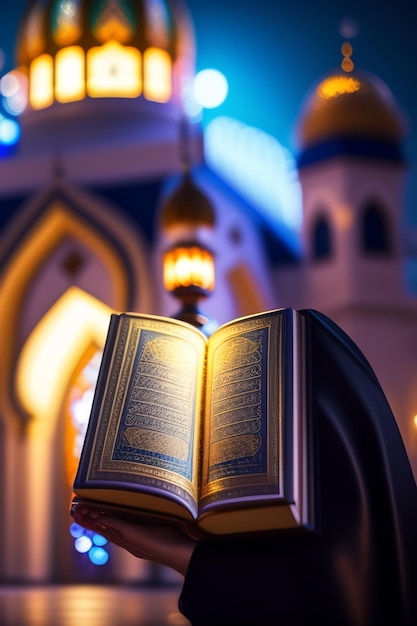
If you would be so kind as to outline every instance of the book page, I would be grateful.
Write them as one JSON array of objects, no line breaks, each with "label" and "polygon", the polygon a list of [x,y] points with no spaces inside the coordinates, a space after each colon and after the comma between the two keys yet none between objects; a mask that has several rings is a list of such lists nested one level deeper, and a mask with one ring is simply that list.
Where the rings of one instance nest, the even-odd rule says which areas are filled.
[{"label": "book page", "polygon": [[185,500],[191,507],[196,497],[198,466],[198,445],[201,399],[201,384],[206,339],[193,329],[176,322],[122,314],[114,349],[107,386],[103,400],[87,478],[91,481],[114,481],[152,493],[157,490],[176,499]]},{"label": "book page", "polygon": [[210,338],[207,361],[207,417],[205,425],[203,470],[200,503],[202,508],[221,502],[236,500],[261,498],[266,495],[279,495],[281,473],[281,386],[282,332],[284,313],[279,311],[241,319],[224,326]]}]

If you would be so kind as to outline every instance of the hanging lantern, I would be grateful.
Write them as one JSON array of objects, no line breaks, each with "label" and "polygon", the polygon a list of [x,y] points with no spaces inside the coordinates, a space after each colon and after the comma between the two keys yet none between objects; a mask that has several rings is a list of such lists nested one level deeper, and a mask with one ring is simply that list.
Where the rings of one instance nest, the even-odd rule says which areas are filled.
[{"label": "hanging lantern", "polygon": [[215,274],[214,255],[207,242],[212,236],[215,223],[215,213],[210,201],[194,182],[188,170],[183,176],[181,183],[165,203],[161,217],[161,227],[170,242],[163,255],[163,280],[165,289],[181,302],[181,309],[175,317],[189,322],[205,330],[206,324],[212,325],[212,320],[198,309],[200,301],[208,297],[213,291],[215,287]]}]

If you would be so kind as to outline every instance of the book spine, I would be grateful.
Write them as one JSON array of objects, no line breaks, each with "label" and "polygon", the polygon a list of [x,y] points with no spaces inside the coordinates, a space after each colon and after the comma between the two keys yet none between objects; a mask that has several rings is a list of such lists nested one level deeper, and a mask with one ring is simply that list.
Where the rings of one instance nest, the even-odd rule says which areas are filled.
[{"label": "book spine", "polygon": [[298,357],[296,359],[296,352],[298,345],[298,340],[297,313],[292,309],[285,309],[283,313],[281,367],[281,397],[282,405],[281,409],[283,418],[282,421],[282,435],[283,443],[282,447],[283,479],[284,483],[282,487],[288,501],[293,502],[296,495],[294,492],[294,462],[296,461],[294,451],[294,440],[295,434],[294,430],[295,422],[298,418],[298,413],[294,411],[294,393],[299,390],[294,388],[295,376],[296,369],[299,365]]}]

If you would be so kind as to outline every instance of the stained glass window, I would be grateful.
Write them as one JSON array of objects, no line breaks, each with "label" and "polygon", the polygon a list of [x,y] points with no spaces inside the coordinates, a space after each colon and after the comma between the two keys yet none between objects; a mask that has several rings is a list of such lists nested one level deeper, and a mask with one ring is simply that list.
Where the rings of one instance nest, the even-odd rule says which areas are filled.
[{"label": "stained glass window", "polygon": [[52,26],[52,34],[56,43],[63,46],[70,45],[76,42],[82,34],[81,20],[79,6],[80,0],[56,0],[52,8],[51,18]]},{"label": "stained glass window", "polygon": [[103,43],[112,39],[116,40],[120,43],[126,43],[132,38],[136,30],[137,26],[134,13],[129,2],[121,0],[98,0],[91,14],[92,23],[91,24],[91,30],[98,41]]},{"label": "stained glass window", "polygon": [[146,19],[147,31],[148,40],[155,46],[167,49],[169,43],[170,33],[172,27],[170,17],[167,6],[164,0],[144,0],[144,7]]},{"label": "stained glass window", "polygon": [[73,484],[85,435],[100,364],[102,355],[102,351],[97,349],[92,349],[91,353],[87,357],[87,361],[81,369],[75,376],[70,387],[67,404],[67,420],[66,418],[67,430],[65,439],[66,445],[66,456],[67,478],[69,485]]}]

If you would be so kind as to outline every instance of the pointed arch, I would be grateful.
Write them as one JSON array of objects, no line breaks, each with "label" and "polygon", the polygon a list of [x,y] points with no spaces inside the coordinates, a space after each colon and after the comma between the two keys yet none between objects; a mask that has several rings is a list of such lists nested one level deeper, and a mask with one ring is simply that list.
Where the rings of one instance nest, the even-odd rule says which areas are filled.
[{"label": "pointed arch", "polygon": [[370,200],[364,205],[361,213],[360,228],[360,239],[362,252],[366,255],[390,255],[393,251],[391,239],[389,221],[386,212],[381,204],[376,200]]},{"label": "pointed arch", "polygon": [[[77,459],[76,440],[78,435],[83,436],[82,429],[69,429],[68,420],[74,418],[76,410],[71,403],[75,386],[88,388],[92,400],[102,351],[107,334],[111,308],[77,287],[71,286],[47,312],[29,335],[21,351],[16,366],[17,394],[26,411],[32,418],[28,423],[24,438],[26,464],[20,468],[19,476],[22,482],[18,499],[9,497],[25,520],[24,536],[27,549],[21,548],[22,536],[18,546],[14,545],[14,554],[21,553],[21,567],[36,579],[48,578],[71,581],[81,565],[73,548],[69,528],[68,511]],[[125,561],[124,555],[115,554],[110,570],[113,576],[123,576]],[[80,382],[80,374],[88,363],[93,370],[88,381]],[[109,575],[106,571],[93,573],[94,580],[102,580]],[[84,406],[85,428],[89,414],[89,406]],[[90,580],[93,572],[88,570],[83,574]],[[14,541],[19,538],[8,528]]]},{"label": "pointed arch", "polygon": [[22,420],[13,391],[13,380],[17,355],[31,331],[46,313],[70,286],[77,286],[115,310],[133,310],[137,308],[148,312],[153,300],[153,286],[148,279],[149,258],[147,245],[137,228],[124,221],[123,214],[103,201],[78,190],[61,181],[44,190],[24,205],[0,241],[4,262],[0,283],[0,326],[2,330],[2,349],[0,353],[0,367],[5,374],[0,379],[0,399],[3,409],[2,418]]},{"label": "pointed arch", "polygon": [[19,499],[19,511],[31,520],[24,534],[28,549],[22,557],[26,569],[35,577],[52,575],[68,566],[67,559],[61,559],[56,556],[60,544],[65,545],[64,539],[68,525],[68,510],[71,494],[71,486],[63,478],[69,465],[68,460],[65,456],[64,421],[63,409],[69,388],[86,355],[102,349],[105,341],[111,309],[77,287],[71,287],[47,312],[29,335],[19,355],[16,366],[16,396],[23,410],[30,416],[24,436],[25,456],[29,461],[21,471],[22,487]]},{"label": "pointed arch", "polygon": [[66,391],[81,360],[93,345],[98,351],[103,348],[109,324],[111,309],[93,297],[76,287],[71,287],[63,295],[47,312],[30,334],[22,348],[16,365],[16,393],[22,407],[29,415],[52,426],[62,405]]},{"label": "pointed arch", "polygon": [[333,245],[331,229],[328,219],[322,214],[317,217],[312,229],[312,243],[311,241],[312,259],[315,261],[321,261],[330,258],[333,253]]},{"label": "pointed arch", "polygon": [[[103,348],[111,311],[116,310],[149,310],[153,308],[154,286],[149,277],[149,247],[137,224],[132,223],[120,207],[99,196],[81,190],[68,183],[61,175],[22,205],[0,237],[0,326],[2,335],[0,391],[1,427],[7,441],[5,467],[10,479],[4,483],[0,503],[0,523],[3,533],[2,573],[13,579],[44,580],[71,577],[78,569],[71,559],[72,549],[68,531],[68,511],[71,489],[67,479],[65,409],[69,391],[86,355]],[[116,567],[124,571],[125,560],[118,557]],[[51,332],[50,323],[56,324],[57,331]]]}]

